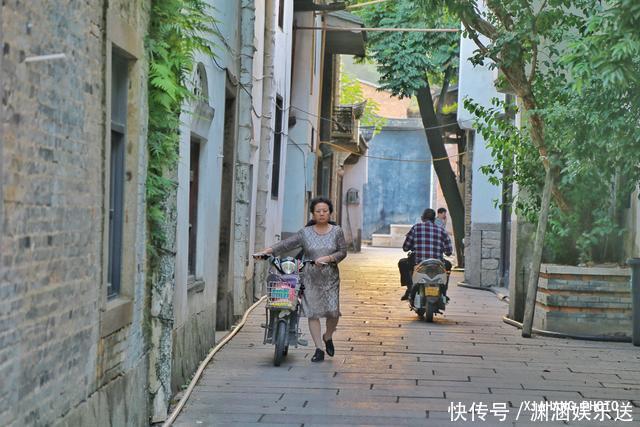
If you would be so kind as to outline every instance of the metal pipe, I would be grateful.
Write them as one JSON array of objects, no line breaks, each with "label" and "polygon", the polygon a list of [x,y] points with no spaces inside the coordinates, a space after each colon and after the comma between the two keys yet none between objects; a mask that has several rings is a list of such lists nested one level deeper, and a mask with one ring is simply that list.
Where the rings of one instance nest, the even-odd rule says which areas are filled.
[{"label": "metal pipe", "polygon": [[445,32],[459,32],[459,29],[449,28],[438,29],[436,28],[387,28],[347,27],[331,27],[301,26],[295,26],[294,30],[320,30],[331,31],[354,32],[368,31],[371,32],[422,32],[426,33]]},{"label": "metal pipe", "polygon": [[634,346],[640,346],[640,258],[630,258],[627,262],[631,269],[631,286],[632,308],[632,342]]},{"label": "metal pipe", "polygon": [[358,4],[354,4],[346,7],[347,10],[363,7],[370,5],[381,3],[386,1],[388,0],[374,0],[367,2]]},{"label": "metal pipe", "polygon": [[[532,328],[533,334],[555,338],[559,338],[566,339],[564,338],[593,341],[614,342],[629,342],[632,340],[628,337],[610,336],[602,336],[584,335],[564,333],[552,331],[543,330]],[[517,327],[519,329],[523,329],[523,324],[506,316],[502,317],[504,323]]]}]

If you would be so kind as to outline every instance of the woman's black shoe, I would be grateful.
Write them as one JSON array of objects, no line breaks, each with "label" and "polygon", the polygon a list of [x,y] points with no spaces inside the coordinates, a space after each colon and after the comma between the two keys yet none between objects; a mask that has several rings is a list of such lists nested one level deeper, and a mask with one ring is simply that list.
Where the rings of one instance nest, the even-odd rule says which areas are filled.
[{"label": "woman's black shoe", "polygon": [[317,348],[314,355],[311,359],[312,362],[316,362],[323,361],[324,359],[324,351],[320,350],[322,349]]},{"label": "woman's black shoe", "polygon": [[331,339],[327,340],[326,341],[323,335],[323,340],[325,343],[326,349],[326,353],[333,358],[335,350],[333,343],[333,342]]}]

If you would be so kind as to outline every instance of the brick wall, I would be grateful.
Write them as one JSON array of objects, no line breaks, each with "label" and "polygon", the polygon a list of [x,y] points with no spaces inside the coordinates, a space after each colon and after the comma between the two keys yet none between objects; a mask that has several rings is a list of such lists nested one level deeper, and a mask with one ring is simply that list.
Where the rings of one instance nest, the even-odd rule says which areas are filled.
[{"label": "brick wall", "polygon": [[[103,189],[105,125],[105,9],[102,2],[28,2],[9,0],[2,5],[1,119],[2,149],[0,164],[2,200],[2,263],[0,289],[0,425],[51,425],[77,410],[94,396],[100,385],[107,384],[111,377],[98,376],[99,372],[117,372],[127,375],[127,370],[144,366],[144,345],[142,333],[144,266],[132,275],[133,326],[122,330],[112,341],[100,339],[100,318],[104,308],[103,263]],[[144,28],[148,5],[146,1],[122,2],[121,13],[137,27]],[[144,257],[144,238],[140,212],[132,212],[131,220],[137,233],[133,257],[138,261]],[[133,170],[133,203],[138,205],[142,192],[138,177],[145,167]],[[64,52],[65,59],[29,62],[28,57]],[[138,110],[135,125],[143,130],[146,126],[146,113]],[[132,163],[139,164],[138,143],[132,145]],[[144,99],[145,76],[134,83]],[[104,368],[98,369],[98,360],[104,360]]]},{"label": "brick wall", "polygon": [[399,119],[406,118],[408,110],[411,105],[411,98],[405,98],[401,99],[393,96],[387,91],[379,91],[377,86],[360,80],[360,84],[362,89],[363,95],[366,99],[370,99],[376,102],[379,106],[378,115],[382,117]]}]

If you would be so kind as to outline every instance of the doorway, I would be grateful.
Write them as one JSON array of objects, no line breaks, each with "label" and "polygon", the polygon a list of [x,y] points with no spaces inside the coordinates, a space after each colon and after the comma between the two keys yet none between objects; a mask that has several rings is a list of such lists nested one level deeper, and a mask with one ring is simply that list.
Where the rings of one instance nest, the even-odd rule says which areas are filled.
[{"label": "doorway", "polygon": [[228,87],[225,100],[223,154],[222,169],[220,215],[220,238],[218,268],[218,280],[216,330],[228,330],[233,320],[233,278],[231,266],[233,245],[232,235],[233,190],[235,157],[236,125],[236,95]]}]

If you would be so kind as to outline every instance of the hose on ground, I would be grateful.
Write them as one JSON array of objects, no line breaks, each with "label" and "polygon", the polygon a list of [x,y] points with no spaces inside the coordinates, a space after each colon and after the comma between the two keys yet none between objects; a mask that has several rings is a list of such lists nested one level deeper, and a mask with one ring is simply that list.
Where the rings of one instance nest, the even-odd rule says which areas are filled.
[{"label": "hose on ground", "polygon": [[244,314],[241,320],[232,331],[225,336],[209,353],[206,358],[202,361],[179,402],[174,409],[169,417],[164,423],[162,427],[168,427],[172,425],[183,408],[190,395],[209,362],[218,351],[242,329],[250,313],[262,302],[267,298],[263,296],[248,309]]}]

